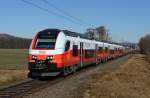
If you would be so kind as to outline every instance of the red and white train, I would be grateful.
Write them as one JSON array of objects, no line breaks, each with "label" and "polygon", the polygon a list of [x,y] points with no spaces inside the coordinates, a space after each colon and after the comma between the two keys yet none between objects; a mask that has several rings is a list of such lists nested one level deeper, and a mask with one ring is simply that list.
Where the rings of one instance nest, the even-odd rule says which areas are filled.
[{"label": "red and white train", "polygon": [[107,43],[102,42],[88,39],[84,35],[77,33],[65,30],[53,29],[47,29],[37,33],[31,44],[29,51],[29,56],[28,60],[29,64],[29,76],[55,76],[59,74],[67,75],[68,74],[74,72],[78,69],[86,66],[92,64],[98,64],[114,58],[119,57],[125,54],[130,50],[125,47],[120,45]]}]

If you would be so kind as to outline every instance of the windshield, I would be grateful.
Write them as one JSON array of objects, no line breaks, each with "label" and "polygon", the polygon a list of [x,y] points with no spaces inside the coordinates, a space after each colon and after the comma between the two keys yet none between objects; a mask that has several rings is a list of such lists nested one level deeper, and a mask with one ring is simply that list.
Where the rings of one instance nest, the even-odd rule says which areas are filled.
[{"label": "windshield", "polygon": [[38,42],[36,46],[36,48],[55,48],[55,42]]},{"label": "windshield", "polygon": [[50,49],[54,49],[55,47],[56,40],[59,32],[55,30],[46,30],[39,32],[39,33],[37,37],[36,42],[34,47],[37,48],[43,48]]}]

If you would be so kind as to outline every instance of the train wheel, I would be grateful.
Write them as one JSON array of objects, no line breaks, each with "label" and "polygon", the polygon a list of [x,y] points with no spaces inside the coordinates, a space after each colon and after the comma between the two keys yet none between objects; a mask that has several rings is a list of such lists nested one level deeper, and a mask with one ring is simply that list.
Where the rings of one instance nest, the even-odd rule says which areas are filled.
[{"label": "train wheel", "polygon": [[103,63],[102,62],[101,58],[100,60],[99,58],[99,64]]},{"label": "train wheel", "polygon": [[65,77],[68,75],[68,71],[66,67],[65,67],[62,72],[62,76]]},{"label": "train wheel", "polygon": [[98,65],[99,64],[99,60],[97,58],[95,64]]},{"label": "train wheel", "polygon": [[28,78],[32,78],[32,75],[30,71],[27,76]]},{"label": "train wheel", "polygon": [[29,78],[35,79],[36,77],[31,74],[33,73],[29,72],[27,76]]},{"label": "train wheel", "polygon": [[98,64],[97,60],[95,64],[98,65],[99,63]]},{"label": "train wheel", "polygon": [[74,64],[71,68],[71,72],[74,73],[75,71],[75,66]]},{"label": "train wheel", "polygon": [[106,63],[108,60],[108,58],[106,58],[105,61]]},{"label": "train wheel", "polygon": [[101,63],[104,63],[104,60],[101,60]]},{"label": "train wheel", "polygon": [[80,68],[80,65],[78,65],[80,64],[76,65],[76,70],[77,72]]},{"label": "train wheel", "polygon": [[75,65],[73,67],[73,73],[75,73],[77,71],[78,67],[79,66]]}]

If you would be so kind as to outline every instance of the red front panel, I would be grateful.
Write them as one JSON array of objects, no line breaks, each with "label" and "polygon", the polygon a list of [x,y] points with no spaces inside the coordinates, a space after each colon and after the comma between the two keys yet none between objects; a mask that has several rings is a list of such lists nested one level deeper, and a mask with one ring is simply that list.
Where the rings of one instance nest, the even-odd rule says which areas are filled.
[{"label": "red front panel", "polygon": [[[57,63],[57,68],[63,68],[64,65],[63,54],[59,54],[57,55],[33,55],[37,57],[37,60],[47,60],[45,59],[49,56],[53,56],[53,59],[48,61],[52,63]],[[32,56],[34,56],[30,54],[29,57],[29,62],[30,62],[34,63],[35,61],[36,60],[32,60]]]}]

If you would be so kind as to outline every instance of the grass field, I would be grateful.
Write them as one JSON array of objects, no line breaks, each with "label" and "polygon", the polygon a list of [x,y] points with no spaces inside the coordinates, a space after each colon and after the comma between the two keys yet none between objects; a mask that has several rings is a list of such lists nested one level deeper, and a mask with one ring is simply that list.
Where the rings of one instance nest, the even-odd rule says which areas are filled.
[{"label": "grass field", "polygon": [[27,67],[27,60],[28,50],[26,49],[0,49],[0,69],[16,69],[14,70],[19,69],[26,69]]},{"label": "grass field", "polygon": [[0,49],[0,87],[4,85],[9,85],[7,84],[13,83],[17,81],[23,80],[27,78],[27,74],[28,72],[27,67],[28,61],[27,63],[28,50],[26,49]]}]

